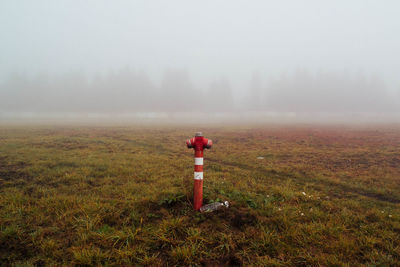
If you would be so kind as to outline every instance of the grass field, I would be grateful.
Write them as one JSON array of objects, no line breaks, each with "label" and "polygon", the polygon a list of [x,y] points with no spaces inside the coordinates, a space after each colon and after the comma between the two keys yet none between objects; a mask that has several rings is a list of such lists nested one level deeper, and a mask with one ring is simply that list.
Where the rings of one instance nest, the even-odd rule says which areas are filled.
[{"label": "grass field", "polygon": [[[289,125],[193,128],[187,127],[147,126],[127,127],[35,126],[0,126],[0,262],[4,265],[108,265],[112,266],[141,265],[247,265],[262,266],[279,265],[298,266],[321,265],[366,265],[400,266],[400,127]],[[184,142],[199,130],[214,141],[213,149],[205,151],[204,191],[206,203],[227,199],[231,204],[231,208],[207,214],[195,213],[191,207],[193,176],[193,151],[187,149]]]}]

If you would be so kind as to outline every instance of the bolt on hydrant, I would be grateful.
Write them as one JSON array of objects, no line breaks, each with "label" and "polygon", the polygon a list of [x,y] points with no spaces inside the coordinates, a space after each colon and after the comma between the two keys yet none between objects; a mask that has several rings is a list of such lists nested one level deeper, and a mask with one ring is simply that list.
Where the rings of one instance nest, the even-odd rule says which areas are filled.
[{"label": "bolt on hydrant", "polygon": [[193,205],[195,210],[199,210],[202,206],[203,200],[203,152],[204,148],[210,149],[212,145],[212,140],[203,137],[203,135],[201,132],[197,132],[194,137],[186,141],[187,148],[194,148],[195,154],[194,178],[194,201]]}]

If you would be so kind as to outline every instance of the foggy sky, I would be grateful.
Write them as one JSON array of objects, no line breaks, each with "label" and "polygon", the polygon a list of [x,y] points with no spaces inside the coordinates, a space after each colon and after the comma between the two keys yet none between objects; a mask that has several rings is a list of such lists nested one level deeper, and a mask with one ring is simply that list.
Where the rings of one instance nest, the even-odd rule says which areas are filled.
[{"label": "foggy sky", "polygon": [[[223,109],[229,110],[247,106],[253,109],[271,110],[318,111],[330,100],[337,109],[351,110],[354,105],[361,106],[355,110],[375,110],[395,109],[400,100],[400,28],[400,1],[371,1],[363,0],[341,1],[139,1],[24,1],[2,0],[0,4],[0,89],[3,96],[3,109],[13,99],[19,99],[19,106],[26,106],[32,99],[27,96],[36,95],[32,90],[39,90],[44,94],[41,98],[57,99],[57,95],[69,95],[71,99],[79,95],[113,96],[118,103],[128,96],[133,97],[141,90],[148,93],[137,106],[148,104],[168,107],[176,105],[176,97],[187,89],[200,97],[215,92],[219,103],[227,96]],[[71,92],[74,83],[63,83],[62,77],[71,77],[71,73],[91,81],[85,86],[81,84]],[[127,82],[119,81],[110,82],[109,76],[124,70],[136,75]],[[180,109],[189,109],[190,94],[184,94]],[[50,89],[44,89],[44,83],[58,90],[55,96],[49,96]],[[28,80],[22,90],[16,81],[16,77]],[[106,90],[113,90],[118,83],[119,98]],[[141,108],[130,108],[130,101],[122,105],[134,111]],[[113,105],[109,104],[105,110],[113,110]],[[357,98],[361,96],[368,99],[360,102]],[[79,97],[81,101],[91,98]],[[207,108],[214,109],[216,105],[211,105]]]}]

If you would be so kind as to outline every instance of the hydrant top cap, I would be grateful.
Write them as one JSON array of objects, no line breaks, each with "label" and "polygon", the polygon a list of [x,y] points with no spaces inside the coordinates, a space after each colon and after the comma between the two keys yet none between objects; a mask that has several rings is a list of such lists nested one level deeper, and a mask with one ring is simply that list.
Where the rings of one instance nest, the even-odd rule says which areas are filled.
[{"label": "hydrant top cap", "polygon": [[203,136],[202,132],[196,132],[195,137],[202,137]]}]

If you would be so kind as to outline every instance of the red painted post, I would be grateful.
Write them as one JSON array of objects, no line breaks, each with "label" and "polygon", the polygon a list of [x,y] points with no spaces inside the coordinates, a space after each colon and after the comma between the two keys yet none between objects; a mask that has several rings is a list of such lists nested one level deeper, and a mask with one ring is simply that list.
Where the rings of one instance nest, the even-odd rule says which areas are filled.
[{"label": "red painted post", "polygon": [[194,210],[198,210],[201,208],[203,200],[203,152],[204,148],[209,149],[212,145],[212,140],[203,137],[202,132],[197,132],[194,137],[186,141],[187,147],[190,148],[194,148],[195,154],[194,178]]}]

